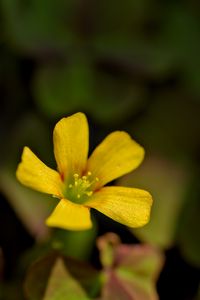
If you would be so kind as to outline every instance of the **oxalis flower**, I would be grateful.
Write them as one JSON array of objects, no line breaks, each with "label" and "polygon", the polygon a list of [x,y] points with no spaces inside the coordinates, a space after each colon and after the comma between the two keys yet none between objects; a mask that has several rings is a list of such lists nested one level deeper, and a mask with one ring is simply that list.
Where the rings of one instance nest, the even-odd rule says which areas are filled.
[{"label": "oxalis flower", "polygon": [[26,186],[45,193],[50,194],[59,199],[60,199],[56,207],[45,223],[49,226],[58,227],[71,230],[83,230],[91,228],[92,224],[90,216],[90,208],[94,208],[114,220],[131,227],[139,227],[147,223],[149,219],[152,202],[152,196],[146,191],[134,188],[111,186],[103,186],[111,181],[135,169],[142,162],[144,155],[144,149],[134,141],[126,132],[120,131],[116,131],[108,135],[93,152],[88,160],[89,135],[88,124],[86,117],[83,113],[77,113],[69,117],[63,118],[56,124],[53,133],[54,153],[57,164],[58,171],[52,169],[45,165],[28,147],[24,147],[22,156],[22,160],[18,167],[16,174],[19,181]]}]

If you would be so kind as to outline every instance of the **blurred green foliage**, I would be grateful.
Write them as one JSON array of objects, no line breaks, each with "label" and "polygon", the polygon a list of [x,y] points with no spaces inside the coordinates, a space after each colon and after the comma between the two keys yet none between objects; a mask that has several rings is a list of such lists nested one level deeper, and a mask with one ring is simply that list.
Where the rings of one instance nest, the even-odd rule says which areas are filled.
[{"label": "blurred green foliage", "polygon": [[[34,263],[29,270],[25,282],[25,294],[27,299],[33,300],[37,299],[38,300],[58,300],[63,299],[67,295],[71,300],[80,299],[84,300],[89,299],[81,286],[82,285],[86,290],[90,287],[94,287],[96,281],[98,281],[98,273],[92,268],[86,264],[82,264],[77,261],[64,257],[62,257],[55,253],[42,258]],[[81,285],[77,282],[79,281]]]},{"label": "blurred green foliage", "polygon": [[59,116],[79,110],[83,110],[93,115],[101,122],[116,122],[128,116],[131,110],[138,112],[146,101],[146,88],[148,88],[148,81],[155,80],[160,82],[177,74],[183,89],[194,96],[199,96],[199,76],[198,67],[200,46],[198,40],[199,24],[198,3],[184,3],[180,5],[178,1],[158,3],[154,0],[132,1],[127,0],[123,3],[101,1],[101,3],[90,1],[85,2],[79,1],[31,1],[3,0],[2,5],[4,32],[8,45],[15,48],[19,55],[34,58],[37,62],[32,87],[34,100],[42,111],[50,117]]},{"label": "blurred green foliage", "polygon": [[67,296],[69,300],[77,300],[81,299],[83,300],[87,300],[89,299],[81,287],[70,275],[65,268],[63,261],[59,258],[55,263],[55,264],[52,271],[48,281],[48,285],[43,299],[46,300],[61,300]]},{"label": "blurred green foliage", "polygon": [[[162,267],[164,257],[159,251],[149,246],[143,245],[137,246],[121,244],[118,236],[111,233],[100,237],[98,241],[100,257],[107,255],[108,247],[109,242],[112,247],[112,251],[113,263],[109,266],[102,261],[102,270],[98,271],[92,268],[91,266],[79,261],[65,256],[61,256],[59,252],[47,255],[34,262],[34,264],[30,267],[25,280],[25,291],[26,299],[31,300],[58,300],[63,299],[67,296],[69,300],[82,299],[80,300],[93,299],[99,299],[103,300],[112,299],[134,299],[135,295],[139,299],[157,299],[157,294],[155,290],[155,283]],[[127,285],[130,285],[130,296],[127,298]],[[113,244],[113,237],[117,239],[117,243]]]}]

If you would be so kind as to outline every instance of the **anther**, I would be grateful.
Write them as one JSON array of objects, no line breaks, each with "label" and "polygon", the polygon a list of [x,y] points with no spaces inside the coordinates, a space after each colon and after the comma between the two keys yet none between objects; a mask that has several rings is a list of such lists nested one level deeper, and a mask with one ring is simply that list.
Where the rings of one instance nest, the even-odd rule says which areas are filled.
[{"label": "anther", "polygon": [[85,175],[81,176],[77,173],[73,174],[73,178],[74,178],[73,182],[72,182],[68,184],[69,192],[69,196],[73,198],[74,197],[76,197],[76,199],[82,199],[83,196],[83,201],[85,199],[84,197],[88,196],[89,198],[93,193],[93,191],[91,191],[92,187],[92,186],[95,182],[100,180],[97,178],[93,179],[93,178],[88,179],[90,178],[88,177],[92,175],[92,172],[88,171]]},{"label": "anther", "polygon": [[86,194],[87,196],[91,196],[93,193],[93,191],[88,191],[90,192],[86,192]]},{"label": "anther", "polygon": [[97,176],[95,179],[96,182],[99,182],[99,178]]}]

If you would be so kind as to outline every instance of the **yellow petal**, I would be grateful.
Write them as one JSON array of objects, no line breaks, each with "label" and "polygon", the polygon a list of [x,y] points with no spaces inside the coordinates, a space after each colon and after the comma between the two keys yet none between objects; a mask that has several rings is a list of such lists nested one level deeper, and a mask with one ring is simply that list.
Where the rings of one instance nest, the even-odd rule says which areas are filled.
[{"label": "yellow petal", "polygon": [[62,197],[62,191],[61,193],[63,183],[58,172],[48,167],[39,159],[37,157],[28,147],[24,147],[24,149],[22,155],[22,160],[20,164],[18,166],[16,174],[17,178],[20,182],[26,186],[41,192],[54,195],[58,197]]},{"label": "yellow petal", "polygon": [[150,213],[152,202],[152,198],[150,194],[146,191],[138,189],[122,187],[105,187],[94,193],[90,200],[85,203],[84,204],[97,210],[116,221],[130,227],[139,227],[145,225],[149,221]]},{"label": "yellow petal", "polygon": [[82,205],[76,204],[66,199],[65,199],[60,200],[60,201],[55,209],[48,219],[46,220],[46,224],[49,226],[72,230],[83,230],[88,229],[92,227],[89,208],[86,207]]},{"label": "yellow petal", "polygon": [[97,186],[98,188],[115,179],[137,168],[142,161],[144,156],[144,149],[131,138],[130,135],[125,132],[121,131],[117,131],[108,135],[98,147],[94,151],[90,157],[88,161],[87,170],[92,172],[93,176],[98,177],[99,181]]},{"label": "yellow petal", "polygon": [[83,113],[78,113],[66,118],[62,118],[56,125],[53,132],[54,150],[55,157],[57,164],[59,172],[64,176],[67,174],[69,176],[75,173],[81,174],[85,167],[87,159],[88,153],[89,140],[88,125],[86,117]]}]

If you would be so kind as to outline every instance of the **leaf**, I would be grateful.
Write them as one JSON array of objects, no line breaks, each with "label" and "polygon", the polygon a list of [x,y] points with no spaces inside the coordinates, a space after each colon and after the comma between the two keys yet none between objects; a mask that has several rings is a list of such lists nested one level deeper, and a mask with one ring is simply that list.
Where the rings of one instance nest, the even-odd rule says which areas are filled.
[{"label": "leaf", "polygon": [[123,270],[130,274],[137,274],[147,280],[154,282],[158,279],[159,274],[163,265],[164,259],[164,255],[157,249],[151,246],[146,244],[138,245],[130,245],[122,244],[117,247],[115,255],[115,264],[119,265],[119,270],[123,271]]},{"label": "leaf", "polygon": [[163,248],[169,248],[174,242],[177,223],[184,201],[184,195],[188,181],[189,174],[187,174],[185,169],[177,165],[170,160],[159,157],[153,157],[153,156],[146,159],[142,166],[132,174],[124,177],[119,181],[120,185],[127,185],[148,190],[153,195],[153,203],[151,215],[149,223],[142,228],[134,229],[131,231],[141,240]]},{"label": "leaf", "polygon": [[132,300],[136,299],[134,295],[134,290],[133,292],[128,289],[122,284],[121,283],[117,276],[113,273],[115,272],[108,272],[107,276],[105,277],[108,277],[106,282],[102,290],[102,295],[100,299],[103,300],[108,300],[112,299],[119,300]]},{"label": "leaf", "polygon": [[65,263],[71,275],[79,281],[79,282],[87,292],[87,294],[91,297],[97,296],[95,295],[98,294],[100,287],[100,275],[98,271],[94,269],[91,265],[85,262],[70,258],[65,257]]},{"label": "leaf", "polygon": [[133,84],[131,79],[127,78],[110,75],[106,72],[102,72],[95,69],[94,63],[88,58],[77,54],[77,57],[71,59],[70,64],[56,65],[47,65],[41,68],[36,72],[33,84],[35,100],[39,108],[46,114],[51,117],[58,117],[72,112],[81,108],[82,110],[92,114],[99,122],[111,122],[122,119],[128,116],[132,110],[136,111],[142,107],[145,101],[144,98],[145,92],[139,85]]},{"label": "leaf", "polygon": [[77,281],[71,276],[65,267],[63,260],[60,258],[58,258],[55,263],[53,267],[50,275],[45,293],[43,300],[62,300],[66,298],[70,300],[77,300],[81,299],[83,300],[87,300],[89,299],[84,291]]},{"label": "leaf", "polygon": [[121,300],[132,300],[136,299],[147,300],[153,300],[158,298],[155,285],[163,265],[164,257],[162,253],[149,245],[134,245],[120,244],[120,241],[117,235],[110,233],[99,238],[98,242],[98,246],[100,250],[100,257],[107,258],[104,254],[109,254],[108,258],[112,257],[112,264],[110,264],[110,260],[108,260],[109,264],[104,264],[104,268],[102,272],[102,276],[104,281],[104,285],[102,291],[102,300],[112,299]]},{"label": "leaf", "polygon": [[93,76],[92,71],[88,60],[77,57],[75,61],[71,60],[70,64],[54,65],[47,65],[41,68],[36,72],[33,84],[35,100],[39,108],[43,111],[49,116],[53,116],[60,117],[64,115],[80,109],[81,106],[83,110],[88,107],[87,102],[90,106],[93,96],[92,92]]},{"label": "leaf", "polygon": [[39,53],[44,55],[46,54],[51,55],[52,53],[57,54],[63,53],[67,48],[72,39],[73,35],[69,29],[70,27],[70,21],[74,12],[74,4],[72,1],[64,2],[60,0],[56,2],[52,0],[48,1],[48,10],[46,6],[47,2],[46,1],[42,2],[38,0],[32,0],[25,4],[21,3],[20,6],[16,0],[2,1],[2,8],[4,16],[4,20],[10,41],[22,51],[26,53],[37,54]]},{"label": "leaf", "polygon": [[109,68],[102,71],[97,69],[94,73],[94,87],[93,98],[91,99],[92,103],[88,108],[89,112],[101,123],[110,125],[114,123],[122,121],[130,117],[134,113],[136,114],[145,104],[146,90],[139,84],[132,82],[131,76],[125,75],[121,71],[120,75],[109,73]]},{"label": "leaf", "polygon": [[183,84],[185,88],[195,94],[199,95],[199,83],[198,66],[200,62],[198,52],[199,54],[200,47],[199,43],[195,42],[198,40],[199,32],[199,17],[193,13],[193,11],[189,9],[187,5],[180,6],[178,3],[172,2],[171,5],[171,9],[168,10],[166,16],[166,21],[165,25],[163,29],[162,37],[163,41],[168,52],[172,52],[177,63],[183,75]]},{"label": "leaf", "polygon": [[39,259],[32,264],[28,271],[24,284],[24,288],[26,299],[31,300],[42,300],[45,294],[48,285],[48,281],[52,273],[53,268],[55,264],[58,259],[62,259],[63,262],[67,271],[73,279],[78,281],[87,293],[90,296],[94,295],[97,291],[99,287],[99,276],[98,272],[91,267],[91,266],[86,263],[64,256],[62,256],[58,253],[54,252],[44,256]]},{"label": "leaf", "polygon": [[109,272],[107,276],[108,276],[108,280],[105,285],[102,292],[102,300],[108,300],[112,299],[119,300],[133,300],[137,299],[144,300],[153,300],[158,299],[156,292],[155,292],[153,288],[152,290],[150,285],[148,285],[140,280],[137,279],[137,277],[128,278],[123,274],[117,274],[113,272]]},{"label": "leaf", "polygon": [[115,260],[115,251],[116,247],[120,244],[120,238],[115,234],[111,232],[110,232],[108,233],[107,233],[97,239],[97,246],[99,250],[99,252],[101,263],[104,268],[110,267],[114,264]]},{"label": "leaf", "polygon": [[50,254],[34,262],[30,267],[27,273],[24,284],[24,290],[26,298],[26,299],[31,300],[42,300],[43,294],[44,296],[46,286],[48,281],[48,278],[51,272],[52,267],[54,264],[56,260],[57,256],[56,254]]},{"label": "leaf", "polygon": [[139,246],[121,245],[118,247],[125,247],[126,251],[121,249],[120,251],[124,252],[119,263],[113,270],[109,270],[105,271],[105,284],[102,291],[102,300],[112,299],[123,300],[125,299],[130,300],[138,299],[145,300],[150,300],[158,299],[155,283],[163,265],[163,258],[162,254],[156,251],[149,246]]},{"label": "leaf", "polygon": [[119,266],[116,271],[119,279],[124,286],[124,288],[128,289],[133,292],[134,298],[132,299],[158,299],[158,297],[155,284],[157,280],[163,265],[164,258],[161,252],[158,251],[150,246],[146,245],[135,245],[137,246],[120,245],[117,254],[120,258]]}]

